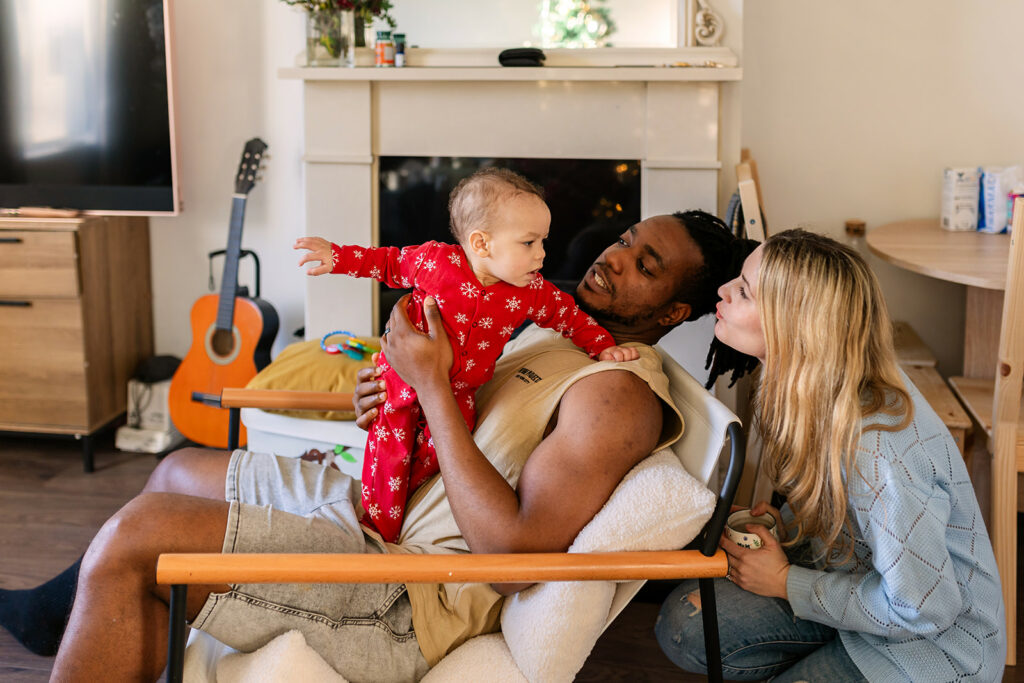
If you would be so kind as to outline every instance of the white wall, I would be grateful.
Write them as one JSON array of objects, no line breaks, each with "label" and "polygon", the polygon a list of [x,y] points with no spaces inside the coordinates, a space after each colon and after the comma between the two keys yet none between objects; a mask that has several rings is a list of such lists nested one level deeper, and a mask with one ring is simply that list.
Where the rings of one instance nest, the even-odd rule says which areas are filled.
[{"label": "white wall", "polygon": [[[967,3],[956,0],[862,0],[853,4],[809,0],[782,0],[775,2],[747,2],[744,10],[743,141],[758,161],[768,222],[772,231],[799,226],[839,237],[846,218],[866,219],[868,229],[893,221],[938,215],[943,166],[1024,163],[1024,3],[1014,0]],[[870,262],[881,279],[893,317],[908,320],[937,355],[942,375],[957,374],[961,369],[964,287],[912,274],[870,257]]]}]

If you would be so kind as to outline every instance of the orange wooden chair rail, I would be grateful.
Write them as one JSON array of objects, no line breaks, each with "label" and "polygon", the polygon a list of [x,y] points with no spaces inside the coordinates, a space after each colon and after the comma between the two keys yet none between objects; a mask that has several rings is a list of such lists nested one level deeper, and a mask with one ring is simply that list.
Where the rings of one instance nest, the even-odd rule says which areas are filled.
[{"label": "orange wooden chair rail", "polygon": [[229,583],[505,583],[553,581],[700,578],[724,577],[728,569],[726,554],[721,550],[709,558],[697,550],[590,553],[445,554],[441,555],[283,554],[161,554],[157,567],[157,582],[163,585]]}]

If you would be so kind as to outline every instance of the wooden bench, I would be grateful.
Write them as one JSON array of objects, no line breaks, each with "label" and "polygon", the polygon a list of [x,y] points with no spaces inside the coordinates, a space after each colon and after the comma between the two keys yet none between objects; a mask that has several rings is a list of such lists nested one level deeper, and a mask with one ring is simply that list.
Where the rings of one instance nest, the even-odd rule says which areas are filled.
[{"label": "wooden bench", "polygon": [[936,368],[937,360],[931,350],[921,339],[916,332],[908,323],[901,321],[895,321],[893,325],[894,343],[899,364],[905,368],[909,366],[916,367],[929,367]]},{"label": "wooden bench", "polygon": [[903,369],[949,430],[959,448],[961,455],[968,459],[970,454],[965,451],[965,442],[972,425],[971,420],[959,401],[945,381],[934,367],[902,365]]},{"label": "wooden bench", "polygon": [[969,461],[970,455],[966,448],[966,439],[971,430],[972,422],[957,397],[938,372],[936,358],[930,349],[908,323],[896,320],[893,324],[894,342],[899,364],[942,420],[953,437],[962,455]]},{"label": "wooden bench", "polygon": [[[956,377],[950,377],[949,382],[958,397],[968,409],[971,415],[985,433],[985,438],[991,440],[993,434],[992,430],[994,387],[995,381],[991,379]],[[1016,437],[1016,465],[1018,472],[1017,507],[1018,512],[1024,512],[1024,404],[1021,404],[1018,418],[1018,429]]]}]

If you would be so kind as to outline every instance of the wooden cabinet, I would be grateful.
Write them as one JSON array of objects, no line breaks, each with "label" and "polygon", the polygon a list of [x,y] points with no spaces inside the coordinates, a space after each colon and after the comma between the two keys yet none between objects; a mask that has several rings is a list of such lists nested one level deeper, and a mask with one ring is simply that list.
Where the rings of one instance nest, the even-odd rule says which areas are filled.
[{"label": "wooden cabinet", "polygon": [[92,471],[92,435],[125,412],[127,384],[139,361],[152,355],[153,337],[148,219],[140,217],[92,217],[69,219],[7,218],[0,220],[0,430],[73,435],[82,439],[85,471]]}]

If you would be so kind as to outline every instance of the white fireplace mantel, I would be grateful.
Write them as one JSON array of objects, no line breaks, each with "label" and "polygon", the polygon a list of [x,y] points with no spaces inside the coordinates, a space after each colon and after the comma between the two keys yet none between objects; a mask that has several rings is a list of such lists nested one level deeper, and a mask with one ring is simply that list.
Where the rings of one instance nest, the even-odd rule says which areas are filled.
[{"label": "white fireplace mantel", "polygon": [[[381,156],[446,156],[589,159],[638,159],[641,163],[641,211],[644,216],[698,207],[716,214],[721,158],[720,84],[743,77],[734,55],[725,48],[611,49],[592,50],[546,50],[546,67],[496,67],[498,50],[410,50],[407,68],[282,67],[279,77],[303,80],[304,114],[305,232],[340,243],[375,244],[377,237],[377,159]],[[308,278],[306,304],[306,337],[311,340],[337,328],[370,335],[379,330],[372,282],[343,277]],[[700,377],[710,326],[690,323],[662,343],[694,376]],[[372,57],[368,50],[358,50],[357,63],[369,64]],[[686,340],[695,334],[702,340],[697,345]]]}]

